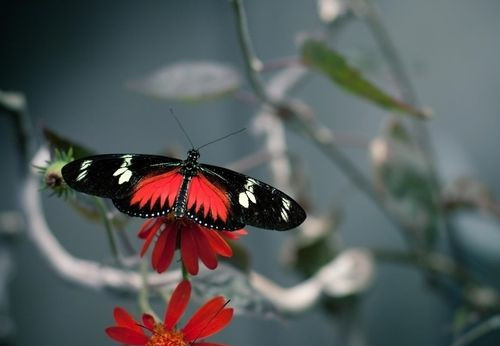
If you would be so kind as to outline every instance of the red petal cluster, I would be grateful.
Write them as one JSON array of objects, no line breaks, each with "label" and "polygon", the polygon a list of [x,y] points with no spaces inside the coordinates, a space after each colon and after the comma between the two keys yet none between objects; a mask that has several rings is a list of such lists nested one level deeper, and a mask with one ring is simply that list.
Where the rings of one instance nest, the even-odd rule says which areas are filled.
[{"label": "red petal cluster", "polygon": [[186,309],[191,295],[191,284],[184,279],[175,289],[169,301],[163,322],[158,322],[150,315],[144,314],[142,318],[142,324],[137,322],[122,308],[115,308],[114,317],[117,325],[106,329],[107,335],[115,341],[129,345],[160,346],[174,345],[179,346],[195,345],[200,346],[224,346],[220,344],[203,342],[202,339],[215,334],[227,326],[232,318],[234,309],[226,307],[227,301],[221,296],[213,298],[207,302],[196,312],[182,329],[177,329],[176,325]]},{"label": "red petal cluster", "polygon": [[203,227],[195,223],[185,219],[177,219],[167,216],[146,221],[141,228],[138,235],[144,242],[141,252],[142,257],[157,234],[158,236],[152,255],[152,267],[159,273],[164,272],[171,264],[175,250],[180,247],[181,259],[187,271],[192,275],[196,275],[199,270],[199,259],[208,269],[215,269],[218,264],[217,256],[231,257],[233,253],[226,239],[236,240],[242,235],[248,234],[244,229],[231,232],[227,231],[217,231]]}]

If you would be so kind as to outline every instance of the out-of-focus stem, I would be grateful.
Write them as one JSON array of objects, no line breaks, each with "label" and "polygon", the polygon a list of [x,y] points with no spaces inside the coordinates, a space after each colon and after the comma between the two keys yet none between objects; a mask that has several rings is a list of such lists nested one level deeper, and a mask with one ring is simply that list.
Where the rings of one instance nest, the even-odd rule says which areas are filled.
[{"label": "out-of-focus stem", "polygon": [[33,134],[32,124],[30,120],[26,103],[26,100],[23,94],[12,92],[5,92],[0,90],[0,110],[11,116],[15,128],[19,151],[23,170],[22,171],[23,175],[26,171],[24,169],[27,165],[33,153],[35,144],[34,142],[35,137]]},{"label": "out-of-focus stem", "polygon": [[269,104],[273,104],[273,101],[266,92],[264,84],[261,80],[259,72],[261,68],[262,64],[254,52],[248,29],[245,11],[244,9],[242,0],[230,0],[233,6],[234,13],[236,18],[236,25],[239,43],[242,50],[248,80],[253,90],[262,101]]},{"label": "out-of-focus stem", "polygon": [[[418,107],[419,103],[417,94],[396,47],[390,36],[388,31],[380,17],[377,9],[370,0],[350,0],[354,8],[357,9],[357,14],[364,19],[388,64],[392,80],[395,84],[400,94],[402,100],[413,106]],[[425,122],[421,121],[414,121],[412,124],[415,130],[415,134],[417,142],[427,158],[429,164],[434,171],[434,160],[431,139]]]},{"label": "out-of-focus stem", "polygon": [[302,112],[292,105],[281,105],[271,98],[265,87],[260,79],[259,71],[255,68],[254,62],[258,60],[253,51],[243,6],[242,0],[231,0],[235,14],[238,31],[238,37],[243,54],[250,84],[257,97],[264,103],[274,108],[275,112],[287,113],[292,118],[302,131],[309,135],[315,144],[321,148],[343,172],[351,181],[357,187],[372,199],[382,212],[398,228],[402,227],[397,218],[393,216],[386,206],[374,190],[371,183],[351,161],[338,150],[332,139],[333,135],[328,128],[319,126],[311,121],[307,120],[308,115],[302,114]]},{"label": "out-of-focus stem", "polygon": [[97,197],[93,197],[93,200],[101,216],[106,232],[111,251],[116,262],[116,263],[120,263],[120,258],[119,253],[111,224],[107,214],[107,210],[106,207],[101,199]]},{"label": "out-of-focus stem", "polygon": [[[25,216],[28,235],[49,265],[60,277],[71,283],[97,290],[125,293],[138,292],[142,286],[140,275],[134,271],[116,269],[96,262],[74,257],[65,250],[55,237],[46,220],[42,209],[39,188],[39,176],[34,172],[30,172],[22,186],[21,197],[21,209]],[[181,272],[169,272],[161,275],[155,274],[148,275],[148,285],[157,286],[169,285],[178,281],[181,277]],[[44,162],[49,156],[48,150],[41,148],[36,154],[32,163],[36,165]]]},{"label": "out-of-focus stem", "polygon": [[476,326],[464,334],[455,341],[451,346],[464,346],[472,343],[481,337],[496,330],[500,329],[500,315],[496,315],[489,318],[485,321]]},{"label": "out-of-focus stem", "polygon": [[[401,98],[406,102],[416,107],[420,106],[419,105],[418,97],[398,52],[379,14],[377,9],[371,0],[349,0],[354,8],[358,10],[357,14],[365,20],[388,64],[391,74],[393,80],[399,90]],[[431,187],[435,192],[434,197],[442,223],[442,227],[448,235],[451,248],[457,258],[461,258],[462,254],[451,224],[439,200],[440,196],[441,185],[436,168],[431,136],[430,135],[426,123],[422,121],[413,121],[412,123],[415,138],[425,157],[431,174]]]},{"label": "out-of-focus stem", "polygon": [[154,317],[156,321],[160,320],[152,308],[149,303],[149,295],[148,282],[147,278],[148,274],[147,268],[148,270],[147,261],[142,259],[140,266],[140,275],[141,273],[142,286],[139,291],[138,298],[138,303],[142,313],[148,314]]}]

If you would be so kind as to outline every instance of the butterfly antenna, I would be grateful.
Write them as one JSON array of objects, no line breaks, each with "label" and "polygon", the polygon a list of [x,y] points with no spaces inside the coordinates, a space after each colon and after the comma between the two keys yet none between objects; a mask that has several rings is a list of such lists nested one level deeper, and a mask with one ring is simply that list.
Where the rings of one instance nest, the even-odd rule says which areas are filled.
[{"label": "butterfly antenna", "polygon": [[182,124],[175,114],[172,108],[169,109],[171,114],[177,123],[179,127],[184,134],[187,139],[189,142],[192,148],[194,149],[194,146],[191,140],[186,131],[182,125]]},{"label": "butterfly antenna", "polygon": [[224,136],[211,141],[197,148],[196,150],[200,150],[200,149],[216,142],[220,141],[229,137],[240,133],[246,130],[246,128],[242,128],[242,129],[235,131]]}]

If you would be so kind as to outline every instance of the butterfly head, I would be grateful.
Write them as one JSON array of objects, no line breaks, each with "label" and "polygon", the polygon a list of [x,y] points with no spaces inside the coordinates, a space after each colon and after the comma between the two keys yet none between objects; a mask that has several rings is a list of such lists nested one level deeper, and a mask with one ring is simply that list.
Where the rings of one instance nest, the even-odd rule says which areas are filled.
[{"label": "butterfly head", "polygon": [[197,161],[200,156],[199,151],[195,149],[192,149],[188,151],[188,156],[186,160],[184,161],[182,169],[182,174],[192,176],[196,175],[198,167],[198,163]]},{"label": "butterfly head", "polygon": [[199,151],[196,149],[192,149],[188,151],[188,156],[186,161],[190,161],[191,162],[196,163],[198,159],[200,156]]}]

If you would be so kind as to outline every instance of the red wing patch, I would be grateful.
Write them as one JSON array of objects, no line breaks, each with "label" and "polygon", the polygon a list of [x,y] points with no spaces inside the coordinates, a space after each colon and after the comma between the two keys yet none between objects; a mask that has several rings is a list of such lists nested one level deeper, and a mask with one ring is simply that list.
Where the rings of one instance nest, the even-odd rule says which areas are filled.
[{"label": "red wing patch", "polygon": [[160,209],[167,203],[167,207],[170,208],[173,206],[183,180],[183,175],[179,173],[179,168],[175,169],[164,173],[143,178],[138,184],[132,196],[130,203],[130,205],[139,204],[139,208],[143,208],[148,202],[151,210],[158,200],[160,200]]},{"label": "red wing patch", "polygon": [[228,210],[230,203],[227,193],[220,187],[210,182],[204,175],[200,173],[191,179],[187,202],[187,208],[189,211],[194,205],[196,214],[203,208],[204,218],[210,213],[213,220],[215,221],[219,218],[222,222],[226,222],[228,215]]}]

